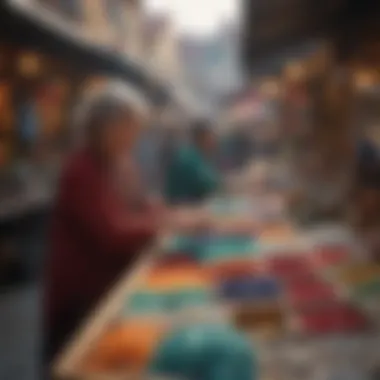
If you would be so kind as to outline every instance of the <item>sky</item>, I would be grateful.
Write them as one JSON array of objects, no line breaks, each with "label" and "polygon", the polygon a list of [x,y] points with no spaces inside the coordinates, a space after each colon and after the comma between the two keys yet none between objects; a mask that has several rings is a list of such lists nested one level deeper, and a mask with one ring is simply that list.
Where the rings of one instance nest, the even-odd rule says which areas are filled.
[{"label": "sky", "polygon": [[225,20],[237,19],[239,0],[145,0],[145,4],[147,9],[153,12],[165,12],[169,13],[177,29],[182,33],[189,35],[203,37],[213,33],[217,29],[219,24]]}]

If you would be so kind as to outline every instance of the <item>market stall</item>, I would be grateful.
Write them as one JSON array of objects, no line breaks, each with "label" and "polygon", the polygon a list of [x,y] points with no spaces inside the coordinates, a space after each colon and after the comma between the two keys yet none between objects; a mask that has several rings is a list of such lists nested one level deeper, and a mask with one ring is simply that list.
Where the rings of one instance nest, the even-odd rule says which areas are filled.
[{"label": "market stall", "polygon": [[[99,307],[55,363],[53,371],[57,380],[75,379],[164,378],[201,378],[211,362],[206,357],[201,370],[198,361],[192,362],[198,377],[189,374],[189,368],[182,364],[166,373],[159,358],[166,357],[170,366],[173,361],[183,363],[183,355],[174,352],[162,354],[162,342],[175,331],[199,325],[216,326],[231,329],[249,344],[249,356],[254,364],[247,379],[264,379],[313,378],[323,373],[327,380],[331,376],[342,376],[354,369],[359,375],[370,376],[378,364],[380,352],[375,348],[379,341],[379,307],[375,305],[380,289],[378,281],[379,267],[370,265],[348,228],[338,225],[321,225],[308,229],[298,227],[290,221],[280,195],[272,188],[270,194],[251,196],[247,198],[228,195],[209,201],[202,210],[197,211],[219,220],[214,229],[195,233],[185,232],[168,235],[143,257],[131,274],[127,274]],[[220,360],[214,366],[223,366]],[[197,347],[197,337],[192,346]]]},{"label": "market stall", "polygon": [[[323,2],[293,1],[288,3],[247,1],[242,51],[247,73],[252,77],[262,72],[262,62],[273,60],[277,63],[277,67],[286,65],[285,59],[279,60],[283,50],[290,50],[319,38],[319,44],[313,46],[314,52],[325,51],[323,60],[316,59],[309,53],[294,58],[289,68],[284,74],[284,136],[288,143],[289,158],[298,166],[297,173],[298,178],[304,178],[304,192],[314,196],[295,197],[304,199],[300,203],[304,220],[325,217],[332,217],[346,219],[348,214],[355,214],[351,209],[357,209],[357,214],[364,218],[364,205],[372,196],[351,196],[363,185],[356,170],[357,150],[363,139],[363,127],[368,121],[368,115],[372,113],[368,108],[363,112],[363,101],[357,97],[357,89],[354,85],[356,74],[376,70],[379,60],[378,47],[379,25],[379,2],[366,1],[332,1],[328,6]],[[359,85],[368,82],[368,75],[364,73],[364,82],[360,78]],[[368,191],[373,192],[375,186],[371,185]],[[373,204],[368,209],[379,209]],[[328,202],[329,194],[335,194]],[[373,231],[369,235],[373,237],[377,234]],[[327,203],[319,202],[324,198]],[[287,60],[291,60],[290,54]]]},{"label": "market stall", "polygon": [[[13,275],[9,265],[14,265],[19,267],[20,276],[36,276],[42,250],[42,240],[43,232],[48,219],[49,207],[59,169],[62,156],[67,149],[71,132],[68,127],[69,110],[75,100],[81,77],[75,65],[65,64],[53,57],[42,54],[35,50],[12,44],[3,38],[0,47],[0,54],[2,58],[2,65],[0,73],[1,89],[1,103],[2,115],[0,137],[0,149],[1,153],[0,166],[0,223],[5,234],[0,237],[1,281],[7,282],[6,278]],[[23,264],[19,266],[20,257]],[[10,252],[6,253],[8,247]]]},{"label": "market stall", "polygon": [[284,70],[282,86],[283,86],[283,135],[287,150],[287,158],[291,164],[295,177],[299,181],[300,191],[304,195],[299,197],[298,209],[300,218],[305,222],[317,219],[345,219],[349,200],[355,164],[355,125],[349,122],[352,117],[352,86],[350,72],[335,64],[330,44],[321,45],[314,53],[302,60],[291,62]]},{"label": "market stall", "polygon": [[218,130],[222,139],[220,157],[221,164],[227,171],[234,171],[239,170],[255,157],[265,156],[266,148],[271,145],[273,134],[272,106],[253,86],[247,88],[236,96],[223,103],[223,111],[219,117]]},{"label": "market stall", "polygon": [[0,134],[0,283],[8,282],[8,277],[14,277],[9,267],[15,265],[20,272],[26,272],[33,277],[38,273],[32,268],[42,261],[34,256],[42,254],[43,230],[48,221],[51,200],[54,194],[55,184],[62,158],[72,143],[73,133],[69,120],[72,105],[76,103],[83,88],[93,87],[95,81],[99,86],[106,77],[118,78],[139,88],[155,104],[159,105],[166,102],[168,94],[165,87],[150,76],[147,70],[114,50],[97,44],[85,38],[81,28],[35,1],[6,0],[0,3],[0,105],[1,109]]}]

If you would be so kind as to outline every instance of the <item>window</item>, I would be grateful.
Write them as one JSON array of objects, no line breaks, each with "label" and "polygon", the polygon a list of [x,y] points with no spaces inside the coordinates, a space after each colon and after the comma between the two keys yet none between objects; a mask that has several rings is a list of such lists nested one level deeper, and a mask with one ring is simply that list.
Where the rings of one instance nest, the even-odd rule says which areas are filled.
[{"label": "window", "polygon": [[39,0],[40,4],[52,10],[68,19],[77,21],[81,20],[82,16],[82,1],[78,0]]},{"label": "window", "polygon": [[121,35],[125,33],[125,28],[124,11],[125,3],[124,5],[122,0],[105,0],[105,6],[109,23],[117,32],[121,34]]},{"label": "window", "polygon": [[82,16],[82,1],[76,0],[61,0],[59,1],[60,5],[60,9],[63,14],[67,17],[74,20],[81,20]]}]

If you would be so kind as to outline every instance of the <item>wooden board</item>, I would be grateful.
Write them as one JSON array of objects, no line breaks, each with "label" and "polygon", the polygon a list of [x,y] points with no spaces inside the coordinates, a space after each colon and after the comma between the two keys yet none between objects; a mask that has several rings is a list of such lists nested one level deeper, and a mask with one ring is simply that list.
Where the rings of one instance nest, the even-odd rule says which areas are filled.
[{"label": "wooden board", "polygon": [[[345,342],[354,342],[358,339],[363,342],[362,348],[354,353],[365,351],[367,356],[371,356],[369,366],[378,361],[378,355],[366,341],[367,337],[376,337],[376,342],[380,341],[377,329],[351,334],[347,332],[328,333],[320,336],[309,331],[303,326],[301,312],[292,305],[290,294],[290,282],[283,281],[282,290],[277,303],[261,304],[248,301],[228,300],[218,296],[219,302],[204,306],[182,309],[162,317],[164,325],[175,325],[201,322],[226,323],[236,325],[242,324],[241,328],[252,340],[253,347],[257,352],[260,361],[265,360],[265,353],[268,349],[269,368],[277,368],[281,362],[270,349],[272,342],[276,346],[283,344],[282,356],[298,350],[303,345],[313,349],[319,341],[326,345],[335,342],[340,345],[332,344],[329,354],[344,357],[352,357],[350,352],[339,354],[347,346]],[[126,300],[144,281],[145,277],[158,259],[164,245],[162,241],[143,255],[133,271],[125,275],[95,311],[72,341],[54,363],[53,372],[54,380],[161,380],[144,373],[137,376],[130,373],[123,373],[116,376],[108,374],[98,374],[90,375],[80,370],[80,365],[95,341],[101,336],[112,321],[117,318]],[[351,302],[349,289],[339,283],[336,273],[325,272],[317,266],[315,268],[320,282],[333,286],[337,300],[345,304]],[[281,250],[277,253],[275,249],[272,253],[266,252],[261,259],[269,272],[271,267],[266,264],[279,254],[283,259],[291,257]],[[316,231],[309,239],[312,247],[315,243],[313,236],[319,241],[324,241],[322,231]],[[320,365],[313,362],[314,354],[310,353],[307,360],[311,369]],[[372,322],[378,322],[377,314],[367,313]],[[273,380],[283,379],[280,371],[279,376],[269,377]],[[300,254],[304,259],[307,252],[297,252],[291,251],[295,254]],[[254,324],[246,325],[246,319],[253,319]],[[292,361],[291,366],[297,367],[297,359]],[[278,309],[282,310],[283,320],[278,313]],[[289,363],[288,358],[284,357],[283,362]],[[321,298],[320,307],[326,301]],[[308,260],[312,261],[314,256],[310,256]],[[310,310],[309,306],[305,309],[303,304],[302,309]],[[269,378],[263,374],[262,379]],[[313,250],[309,254],[316,255]],[[265,323],[269,319],[272,323]],[[318,351],[324,353],[324,349]],[[302,286],[306,285],[301,281]]]},{"label": "wooden board", "polygon": [[[85,322],[74,336],[72,340],[58,356],[53,363],[52,370],[53,380],[120,380],[147,380],[147,378],[140,378],[132,377],[126,374],[111,377],[103,374],[93,375],[84,374],[79,368],[79,364],[89,348],[101,335],[105,330],[112,319],[116,317],[126,298],[133,292],[145,275],[150,269],[159,250],[157,246],[147,251],[140,259],[133,270],[129,269],[127,273],[121,278],[116,286],[100,304]],[[164,380],[162,379],[150,379],[148,380]]]}]

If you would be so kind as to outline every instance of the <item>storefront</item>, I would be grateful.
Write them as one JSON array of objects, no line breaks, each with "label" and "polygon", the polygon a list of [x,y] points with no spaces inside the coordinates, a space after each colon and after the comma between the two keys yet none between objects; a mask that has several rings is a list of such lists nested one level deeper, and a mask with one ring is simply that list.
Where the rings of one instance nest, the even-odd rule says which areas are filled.
[{"label": "storefront", "polygon": [[[150,77],[145,69],[130,62],[125,57],[111,49],[101,48],[88,42],[72,24],[68,24],[65,19],[44,17],[50,12],[45,12],[39,3],[8,1],[1,2],[0,9],[0,220],[0,283],[8,274],[8,262],[22,261],[28,272],[35,272],[36,260],[35,254],[41,255],[41,245],[44,227],[47,222],[51,200],[54,193],[56,179],[62,159],[69,147],[73,132],[69,121],[72,105],[76,102],[78,94],[85,88],[100,84],[103,78],[109,76],[119,78],[139,88],[156,104],[166,101],[166,89]],[[31,252],[34,246],[36,253]]]},{"label": "storefront", "polygon": [[21,254],[23,267],[22,272],[35,272],[37,264],[41,259],[42,243],[39,239],[42,235],[46,224],[50,201],[62,157],[67,150],[69,135],[69,112],[78,87],[80,71],[75,71],[75,66],[34,50],[11,44],[3,38],[0,49],[3,64],[0,70],[0,106],[1,110],[0,133],[0,179],[1,183],[0,200],[0,218],[2,234],[1,241],[1,253],[5,256],[8,263],[0,274],[0,278],[10,276],[22,276],[21,269],[17,263]]},{"label": "storefront", "polygon": [[[340,204],[340,213],[336,207],[333,214],[340,214],[343,219],[349,214],[352,219],[352,209],[359,205],[350,195],[355,184],[357,145],[371,129],[370,135],[376,134],[374,125],[378,122],[376,91],[363,91],[364,87],[375,87],[376,77],[373,73],[377,71],[380,60],[378,38],[380,30],[378,25],[379,3],[371,1],[353,2],[348,1],[331,2],[331,7],[320,5],[319,12],[306,12],[306,8],[311,2],[294,2],[288,7],[289,15],[270,33],[265,34],[264,19],[259,24],[251,22],[253,18],[260,18],[260,12],[256,12],[247,23],[247,36],[244,46],[247,70],[252,72],[258,58],[271,54],[282,45],[295,44],[302,39],[317,37],[322,38],[322,53],[318,59],[311,57],[294,63],[292,69],[284,71],[284,129],[290,143],[295,165],[299,165],[299,177],[306,179],[305,183],[317,185],[314,189],[308,188],[307,193],[315,192],[314,200],[307,196],[305,201],[317,211],[323,194],[322,187],[330,190],[325,193],[336,194],[336,204]],[[279,4],[267,3],[266,23],[273,24],[277,14],[286,14],[279,11]]]},{"label": "storefront", "polygon": [[37,54],[36,51],[2,45],[0,49],[0,54],[5,57],[5,63],[1,69],[0,106],[2,110],[1,131],[0,141],[3,154],[1,158],[0,167],[4,170],[20,159],[29,160],[34,152],[34,147],[43,147],[48,148],[56,152],[63,148],[67,132],[69,109],[74,100],[77,87],[76,79],[78,75],[73,68],[42,54]]},{"label": "storefront", "polygon": [[355,112],[355,121],[363,130],[363,137],[369,138],[374,144],[379,144],[380,140],[380,111],[379,107],[380,101],[380,78],[376,70],[372,69],[373,70],[365,70],[358,71],[354,74],[355,96],[356,109]]}]

